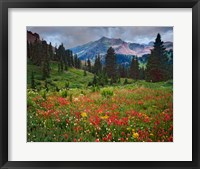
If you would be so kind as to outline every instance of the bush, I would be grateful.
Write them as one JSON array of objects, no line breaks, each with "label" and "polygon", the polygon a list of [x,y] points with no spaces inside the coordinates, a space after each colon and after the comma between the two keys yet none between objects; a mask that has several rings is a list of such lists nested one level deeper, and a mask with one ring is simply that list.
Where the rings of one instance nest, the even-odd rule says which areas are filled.
[{"label": "bush", "polygon": [[92,92],[96,92],[100,90],[99,86],[97,85],[96,85],[92,87]]},{"label": "bush", "polygon": [[66,98],[68,95],[68,91],[65,89],[61,90],[60,91],[60,95],[64,98]]},{"label": "bush", "polygon": [[101,95],[104,97],[111,97],[115,94],[114,93],[112,88],[106,88],[101,91]]},{"label": "bush", "polygon": [[128,82],[127,77],[124,82],[124,85],[128,84]]}]

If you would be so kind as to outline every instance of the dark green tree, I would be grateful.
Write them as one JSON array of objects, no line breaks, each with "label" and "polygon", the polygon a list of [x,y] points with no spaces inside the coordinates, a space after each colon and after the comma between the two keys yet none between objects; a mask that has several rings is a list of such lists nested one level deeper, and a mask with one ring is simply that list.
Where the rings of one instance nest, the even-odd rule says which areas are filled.
[{"label": "dark green tree", "polygon": [[92,84],[94,85],[97,85],[97,78],[95,74],[94,76]]},{"label": "dark green tree", "polygon": [[158,34],[156,40],[155,38],[154,47],[151,51],[151,53],[150,55],[147,63],[147,67],[145,73],[145,77],[146,81],[153,82],[157,82],[164,81],[168,79],[169,79],[169,73],[170,75],[168,64],[168,59],[167,57],[165,48],[163,44],[163,41],[161,41],[161,37],[160,34]]},{"label": "dark green tree", "polygon": [[27,57],[30,58],[31,48],[30,50],[30,45],[27,39]]},{"label": "dark green tree", "polygon": [[139,66],[138,59],[136,56],[134,59],[133,57],[130,67],[130,74],[129,74],[131,78],[135,79],[133,80],[138,80],[139,78]]},{"label": "dark green tree", "polygon": [[111,47],[107,50],[107,53],[105,59],[105,69],[107,74],[110,79],[111,77],[112,82],[116,82],[117,80],[117,70],[116,57],[114,49]]},{"label": "dark green tree", "polygon": [[87,73],[85,69],[84,70],[84,74],[82,75],[87,76]]},{"label": "dark green tree", "polygon": [[53,48],[51,42],[50,43],[48,47],[49,57],[52,61],[54,59],[54,55]]},{"label": "dark green tree", "polygon": [[89,58],[88,57],[87,64],[87,69],[90,73],[92,69],[91,66],[91,62]]},{"label": "dark green tree", "polygon": [[59,67],[58,65],[59,69],[58,68],[59,72],[63,72],[64,68],[64,65],[66,69],[67,65],[67,62],[65,62],[65,49],[62,43],[58,48],[57,53],[59,61]]},{"label": "dark green tree", "polygon": [[144,68],[140,68],[139,71],[139,79],[141,80],[145,80],[145,69]]},{"label": "dark green tree", "polygon": [[42,41],[42,75],[43,79],[45,79],[49,77],[50,77],[50,60],[49,56],[48,43],[47,45],[46,41]]},{"label": "dark green tree", "polygon": [[100,57],[100,55],[97,55],[97,56],[95,60],[93,71],[93,73],[97,75],[101,73],[102,71],[102,65]]},{"label": "dark green tree", "polygon": [[34,72],[32,72],[31,77],[31,88],[34,89],[36,88],[34,74]]}]

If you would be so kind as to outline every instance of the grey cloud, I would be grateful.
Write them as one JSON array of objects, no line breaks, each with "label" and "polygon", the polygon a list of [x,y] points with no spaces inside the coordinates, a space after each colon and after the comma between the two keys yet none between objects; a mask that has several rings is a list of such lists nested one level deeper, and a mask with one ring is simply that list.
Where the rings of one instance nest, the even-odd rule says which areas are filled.
[{"label": "grey cloud", "polygon": [[84,44],[93,41],[97,40],[103,36],[111,38],[121,38],[122,40],[137,43],[148,43],[155,40],[157,33],[160,33],[163,41],[173,41],[173,27],[141,27],[142,26],[135,27],[132,26],[128,27],[27,27],[27,30],[40,34],[41,38],[45,39],[47,42],[51,42],[54,46],[57,45],[57,46],[61,44],[62,43],[64,44],[65,48],[69,48]]}]

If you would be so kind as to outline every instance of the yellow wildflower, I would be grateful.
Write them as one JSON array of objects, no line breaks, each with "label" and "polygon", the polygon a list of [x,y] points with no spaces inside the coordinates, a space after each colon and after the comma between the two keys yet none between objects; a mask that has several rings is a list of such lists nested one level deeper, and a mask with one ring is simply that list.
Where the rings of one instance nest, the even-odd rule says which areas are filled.
[{"label": "yellow wildflower", "polygon": [[87,113],[83,112],[81,114],[82,117],[87,117]]},{"label": "yellow wildflower", "polygon": [[101,119],[108,119],[110,117],[107,115],[103,116],[102,115]]},{"label": "yellow wildflower", "polygon": [[133,133],[133,136],[135,139],[139,137],[139,134],[137,133]]},{"label": "yellow wildflower", "polygon": [[150,136],[154,136],[154,134],[152,133],[150,133]]}]

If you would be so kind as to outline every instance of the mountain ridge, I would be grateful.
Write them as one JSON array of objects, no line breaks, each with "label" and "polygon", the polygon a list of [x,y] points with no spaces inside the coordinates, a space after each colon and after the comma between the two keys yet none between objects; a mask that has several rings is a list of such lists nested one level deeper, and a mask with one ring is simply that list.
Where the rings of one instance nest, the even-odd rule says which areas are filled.
[{"label": "mountain ridge", "polygon": [[[100,38],[100,39],[86,43],[86,44],[75,46],[77,47],[70,48],[74,54],[77,54],[78,58],[80,58],[82,60],[91,59],[89,60],[94,60],[97,54],[98,55],[105,55],[109,47],[113,47],[117,55],[131,56],[135,56],[142,57],[143,55],[150,54],[151,49],[153,49],[153,46],[154,42],[152,42],[152,41],[147,44],[142,44],[130,42],[123,41],[122,39],[118,38],[109,38],[104,36]],[[173,49],[173,42],[167,41],[163,43],[166,50],[168,50]]]}]

